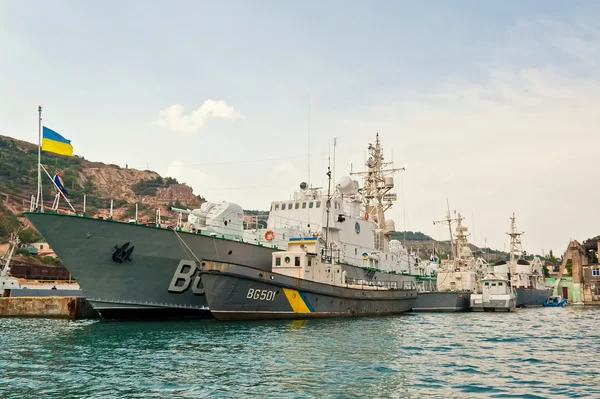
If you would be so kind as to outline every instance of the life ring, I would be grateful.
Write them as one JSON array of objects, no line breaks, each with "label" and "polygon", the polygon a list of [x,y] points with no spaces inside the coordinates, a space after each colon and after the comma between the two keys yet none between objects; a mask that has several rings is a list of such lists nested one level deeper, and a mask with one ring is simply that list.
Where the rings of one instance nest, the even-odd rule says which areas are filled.
[{"label": "life ring", "polygon": [[369,218],[369,216],[368,212],[364,212],[364,218],[367,222]]},{"label": "life ring", "polygon": [[271,230],[267,230],[265,234],[264,233],[264,238],[268,241],[272,241],[274,239],[275,235],[275,233]]}]

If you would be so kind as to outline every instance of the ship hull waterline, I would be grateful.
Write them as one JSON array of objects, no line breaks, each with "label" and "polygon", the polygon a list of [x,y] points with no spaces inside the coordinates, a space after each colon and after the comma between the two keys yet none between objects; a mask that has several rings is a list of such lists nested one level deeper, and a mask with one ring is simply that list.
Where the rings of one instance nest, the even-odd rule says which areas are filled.
[{"label": "ship hull waterline", "polygon": [[519,288],[518,288],[515,288],[517,298],[516,301],[516,307],[542,307],[544,303],[553,293],[553,289],[548,288],[548,289]]},{"label": "ship hull waterline", "polygon": [[429,292],[419,292],[412,310],[414,312],[462,312],[470,310],[470,292],[431,291]]},{"label": "ship hull waterline", "polygon": [[202,278],[210,311],[219,320],[250,320],[283,319],[300,320],[318,318],[376,316],[400,314],[410,311],[416,299],[417,294],[416,289],[382,290],[361,290],[344,286],[335,286],[263,271],[240,265],[218,264],[218,270],[211,266],[217,263],[211,263],[202,270]]}]

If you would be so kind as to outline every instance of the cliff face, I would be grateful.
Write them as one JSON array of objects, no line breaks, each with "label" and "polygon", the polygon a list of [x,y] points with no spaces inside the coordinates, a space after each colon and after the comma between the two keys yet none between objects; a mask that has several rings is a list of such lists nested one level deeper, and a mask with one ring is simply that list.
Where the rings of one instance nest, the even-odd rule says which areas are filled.
[{"label": "cliff face", "polygon": [[[198,208],[204,200],[193,193],[192,188],[169,177],[164,178],[157,173],[152,171],[123,168],[98,162],[90,162],[79,156],[67,157],[44,153],[42,162],[52,176],[57,169],[61,174],[69,193],[68,197],[78,211],[83,211],[83,197],[86,196],[86,213],[90,216],[108,216],[111,198],[113,202],[113,217],[118,220],[131,219],[135,214],[135,204],[138,204],[138,217],[142,220],[154,220],[156,209],[161,209],[161,214],[166,223],[175,219],[175,215],[170,215],[167,208],[171,205],[190,208]],[[0,228],[0,241],[5,240],[15,226],[16,216],[29,208],[31,195],[35,194],[37,185],[37,145],[5,136],[0,136]],[[51,207],[55,191],[47,177],[43,175],[45,207]],[[61,210],[67,211],[68,207],[61,201]]]}]

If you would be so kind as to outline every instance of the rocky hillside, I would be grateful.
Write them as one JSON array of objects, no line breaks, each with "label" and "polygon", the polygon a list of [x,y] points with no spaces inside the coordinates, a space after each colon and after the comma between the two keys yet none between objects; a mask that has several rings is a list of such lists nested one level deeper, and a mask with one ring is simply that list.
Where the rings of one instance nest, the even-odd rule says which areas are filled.
[{"label": "rocky hillside", "polygon": [[[168,207],[172,205],[180,207],[197,208],[204,201],[202,197],[194,194],[192,188],[180,183],[174,178],[164,178],[152,171],[132,169],[90,161],[78,156],[67,157],[44,152],[42,161],[48,171],[52,176],[58,169],[69,192],[68,196],[78,212],[83,212],[83,197],[86,196],[86,213],[90,216],[108,216],[111,198],[113,202],[113,217],[118,220],[125,220],[134,216],[136,202],[138,206],[138,216],[141,221],[154,220],[156,209],[161,209],[161,215],[166,222],[175,217],[168,212]],[[0,242],[6,240],[8,236],[22,220],[18,215],[29,208],[30,198],[36,192],[37,180],[37,145],[0,135]],[[49,179],[43,174],[45,207],[51,207],[54,191]],[[67,211],[66,205],[61,201],[61,209]]]}]

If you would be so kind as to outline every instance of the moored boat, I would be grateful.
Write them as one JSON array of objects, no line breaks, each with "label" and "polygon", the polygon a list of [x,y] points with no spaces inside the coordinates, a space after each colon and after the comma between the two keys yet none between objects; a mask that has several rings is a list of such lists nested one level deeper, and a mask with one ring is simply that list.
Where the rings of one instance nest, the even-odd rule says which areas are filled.
[{"label": "moored boat", "polygon": [[560,296],[552,296],[547,299],[546,300],[543,304],[544,307],[563,307],[567,305],[567,299],[559,295]]},{"label": "moored boat", "polygon": [[491,274],[482,279],[483,286],[481,294],[471,294],[471,309],[474,311],[486,311],[507,312],[514,311],[516,307],[516,294],[514,290],[510,285],[510,281],[503,277],[497,277]]},{"label": "moored boat", "polygon": [[203,261],[202,278],[210,311],[219,320],[294,319],[333,317],[377,316],[404,313],[411,309],[417,296],[416,286],[413,278],[399,274],[386,273],[386,279],[376,278],[365,280],[358,280],[348,277],[347,273],[326,254],[321,251],[321,239],[316,237],[290,239],[288,251],[273,253],[272,271],[266,271],[243,265],[207,260]]}]

